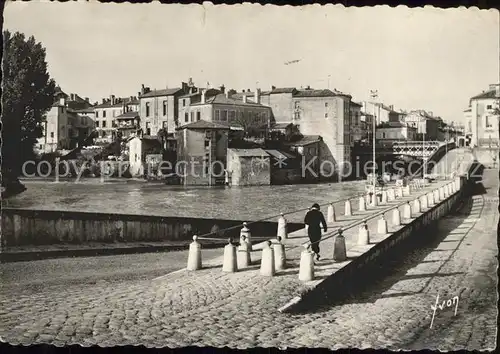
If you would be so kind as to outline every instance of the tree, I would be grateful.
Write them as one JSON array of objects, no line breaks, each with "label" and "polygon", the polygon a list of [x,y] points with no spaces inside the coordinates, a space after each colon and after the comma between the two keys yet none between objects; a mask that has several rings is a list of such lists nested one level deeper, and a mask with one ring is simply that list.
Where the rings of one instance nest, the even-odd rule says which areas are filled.
[{"label": "tree", "polygon": [[42,122],[45,114],[51,107],[54,102],[55,82],[48,75],[45,49],[41,44],[36,42],[33,36],[28,39],[21,33],[17,32],[12,34],[8,31],[4,31],[4,56],[2,64],[3,71],[2,120],[2,139],[3,143],[2,150],[2,186],[7,190],[12,187],[20,184],[18,178],[21,173],[21,168],[24,162],[34,158],[33,147],[37,140],[43,133]]}]

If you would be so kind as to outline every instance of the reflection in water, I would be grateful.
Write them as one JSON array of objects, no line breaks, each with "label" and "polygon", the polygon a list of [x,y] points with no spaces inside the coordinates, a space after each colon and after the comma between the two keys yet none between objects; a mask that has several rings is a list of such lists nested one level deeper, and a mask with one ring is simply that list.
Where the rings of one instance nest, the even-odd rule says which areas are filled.
[{"label": "reflection in water", "polygon": [[[248,187],[204,187],[186,188],[182,186],[168,186],[156,183],[98,183],[85,181],[81,183],[64,182],[52,183],[37,181],[22,181],[28,189],[23,193],[2,202],[4,207],[54,210],[66,210],[96,212],[188,217],[236,219],[241,220],[255,220],[308,207],[316,202],[322,204],[340,199],[363,191],[364,186],[362,181],[331,184],[299,185]],[[302,221],[304,212],[289,215],[289,221]]]}]

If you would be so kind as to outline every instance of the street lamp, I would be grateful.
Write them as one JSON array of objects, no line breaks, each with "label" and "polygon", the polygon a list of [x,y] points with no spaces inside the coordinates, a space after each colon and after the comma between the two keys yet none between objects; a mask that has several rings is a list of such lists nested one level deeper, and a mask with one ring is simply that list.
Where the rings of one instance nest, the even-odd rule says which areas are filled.
[{"label": "street lamp", "polygon": [[[372,121],[372,139],[373,167],[372,176],[373,180],[372,182],[374,199],[375,201],[376,195],[375,193],[376,183],[375,173],[376,169],[376,149],[375,145],[376,141],[375,137],[376,119],[376,111],[374,106],[374,115]],[[370,96],[374,102],[378,97],[378,90],[370,90]]]}]

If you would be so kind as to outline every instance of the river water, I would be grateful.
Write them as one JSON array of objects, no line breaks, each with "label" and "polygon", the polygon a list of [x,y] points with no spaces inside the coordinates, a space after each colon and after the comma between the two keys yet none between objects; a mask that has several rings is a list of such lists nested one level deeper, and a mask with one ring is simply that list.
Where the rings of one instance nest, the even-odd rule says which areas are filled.
[{"label": "river water", "polygon": [[[192,187],[172,186],[156,183],[123,180],[102,183],[100,179],[85,179],[77,183],[71,181],[50,182],[42,180],[23,180],[27,190],[19,195],[2,201],[3,207],[45,210],[56,210],[170,216],[246,220],[253,221],[277,214],[290,212],[309,207],[314,203],[320,204],[335,201],[360,192],[364,190],[364,182],[360,181],[325,184],[237,187]],[[304,211],[290,215],[287,219],[291,221],[303,221]]]}]

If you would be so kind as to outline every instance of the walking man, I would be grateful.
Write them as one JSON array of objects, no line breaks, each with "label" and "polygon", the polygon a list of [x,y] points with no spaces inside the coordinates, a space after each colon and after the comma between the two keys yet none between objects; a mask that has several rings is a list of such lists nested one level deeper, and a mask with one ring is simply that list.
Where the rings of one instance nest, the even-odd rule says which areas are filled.
[{"label": "walking man", "polygon": [[307,226],[308,235],[311,242],[311,247],[313,251],[316,255],[316,260],[319,261],[320,259],[320,255],[319,242],[322,236],[321,229],[322,225],[324,232],[327,232],[327,224],[323,214],[320,210],[320,207],[316,202],[306,214],[304,222]]}]

